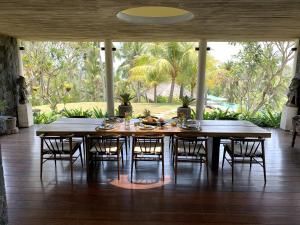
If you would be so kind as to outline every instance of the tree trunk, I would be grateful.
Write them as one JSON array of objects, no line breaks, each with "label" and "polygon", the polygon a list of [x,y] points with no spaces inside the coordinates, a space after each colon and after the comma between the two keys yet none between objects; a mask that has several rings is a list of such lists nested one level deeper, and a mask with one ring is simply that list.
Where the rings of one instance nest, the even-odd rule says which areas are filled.
[{"label": "tree trunk", "polygon": [[154,102],[157,103],[157,86],[155,83],[154,88]]},{"label": "tree trunk", "polygon": [[168,103],[172,103],[173,101],[173,97],[175,85],[175,77],[172,77],[171,85],[170,89],[169,100],[168,98]]},{"label": "tree trunk", "polygon": [[140,100],[141,96],[140,87],[140,83],[138,80],[137,85],[136,95],[137,97],[137,102],[140,103],[141,99]]},{"label": "tree trunk", "polygon": [[182,83],[180,86],[180,91],[179,98],[183,98],[184,92],[184,86]]},{"label": "tree trunk", "polygon": [[191,85],[191,90],[190,95],[192,99],[193,97],[194,91],[194,87],[192,86]]}]

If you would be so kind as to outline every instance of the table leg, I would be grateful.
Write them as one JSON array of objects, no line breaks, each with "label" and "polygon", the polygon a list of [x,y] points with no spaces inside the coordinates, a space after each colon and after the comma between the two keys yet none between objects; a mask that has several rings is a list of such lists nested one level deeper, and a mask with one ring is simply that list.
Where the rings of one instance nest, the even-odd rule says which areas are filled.
[{"label": "table leg", "polygon": [[208,140],[208,162],[210,167],[213,172],[218,173],[219,163],[220,144],[220,142],[221,138],[217,137],[209,137]]}]

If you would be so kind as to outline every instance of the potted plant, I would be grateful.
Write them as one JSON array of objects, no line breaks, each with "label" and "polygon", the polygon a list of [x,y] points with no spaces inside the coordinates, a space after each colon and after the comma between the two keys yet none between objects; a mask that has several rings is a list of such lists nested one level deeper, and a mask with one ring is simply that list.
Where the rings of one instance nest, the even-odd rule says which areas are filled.
[{"label": "potted plant", "polygon": [[188,96],[185,96],[181,98],[180,99],[182,103],[182,106],[180,107],[178,107],[177,112],[177,116],[178,118],[183,116],[187,119],[190,119],[191,117],[191,108],[189,106],[194,100],[195,102],[195,99]]},{"label": "potted plant", "polygon": [[121,102],[121,106],[120,104],[118,108],[119,112],[119,116],[124,118],[125,117],[125,113],[126,113],[131,116],[132,114],[132,106],[130,102],[133,98],[134,100],[134,96],[130,96],[132,95],[129,93],[123,92],[125,93],[120,94],[119,98],[118,98]]}]

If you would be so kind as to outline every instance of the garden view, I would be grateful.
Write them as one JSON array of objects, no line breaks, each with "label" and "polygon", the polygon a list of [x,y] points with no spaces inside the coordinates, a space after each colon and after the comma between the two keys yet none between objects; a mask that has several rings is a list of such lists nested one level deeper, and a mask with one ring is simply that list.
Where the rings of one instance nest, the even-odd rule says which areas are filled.
[{"label": "garden view", "polygon": [[[207,52],[206,81],[206,105],[204,119],[247,119],[261,126],[277,127],[279,124],[282,107],[286,100],[286,94],[292,75],[292,69],[294,52],[290,50],[294,47],[295,42],[247,42],[243,43],[225,43],[227,47],[223,49],[212,49]],[[79,115],[89,117],[106,117],[105,65],[104,52],[100,50],[104,43],[88,42],[32,42],[24,41],[23,61],[24,71],[31,97],[31,102],[35,110],[35,123],[48,123],[62,116],[69,117]],[[150,110],[152,114],[158,117],[170,118],[176,115],[177,108],[180,104],[180,98],[186,95],[195,98],[198,66],[198,53],[195,49],[198,43],[186,42],[157,42],[153,43],[137,42],[115,43],[114,60],[115,77],[114,81],[116,97],[125,92],[129,92],[134,98],[132,102],[134,116],[142,115],[145,109]],[[236,49],[235,53],[226,57],[226,62],[217,58],[218,54],[222,54],[230,48]],[[116,109],[118,104],[117,100],[115,104]]]}]

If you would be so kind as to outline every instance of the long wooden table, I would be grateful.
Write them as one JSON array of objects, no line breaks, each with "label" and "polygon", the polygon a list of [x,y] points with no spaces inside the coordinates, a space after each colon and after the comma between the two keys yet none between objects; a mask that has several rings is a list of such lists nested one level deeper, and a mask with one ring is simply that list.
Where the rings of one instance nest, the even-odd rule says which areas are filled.
[{"label": "long wooden table", "polygon": [[134,134],[152,133],[156,133],[164,135],[172,135],[180,133],[185,133],[187,134],[192,133],[201,136],[205,136],[209,137],[209,144],[208,148],[209,162],[212,170],[216,172],[218,171],[219,163],[220,141],[222,138],[237,137],[252,137],[269,138],[271,137],[271,133],[259,127],[248,121],[234,120],[201,120],[201,131],[191,131],[183,130],[178,127],[173,127],[169,125],[165,125],[163,129],[157,128],[153,130],[142,130],[134,126],[133,121],[131,122],[130,129],[126,129],[124,123],[117,124],[117,125],[114,129],[105,131],[103,130],[96,130],[96,127],[103,121],[102,119],[80,118],[62,118],[52,123],[45,125],[36,131],[37,135],[45,134],[50,135],[58,135],[73,134],[77,136],[85,137],[89,134],[119,134],[125,136],[130,136]]}]

